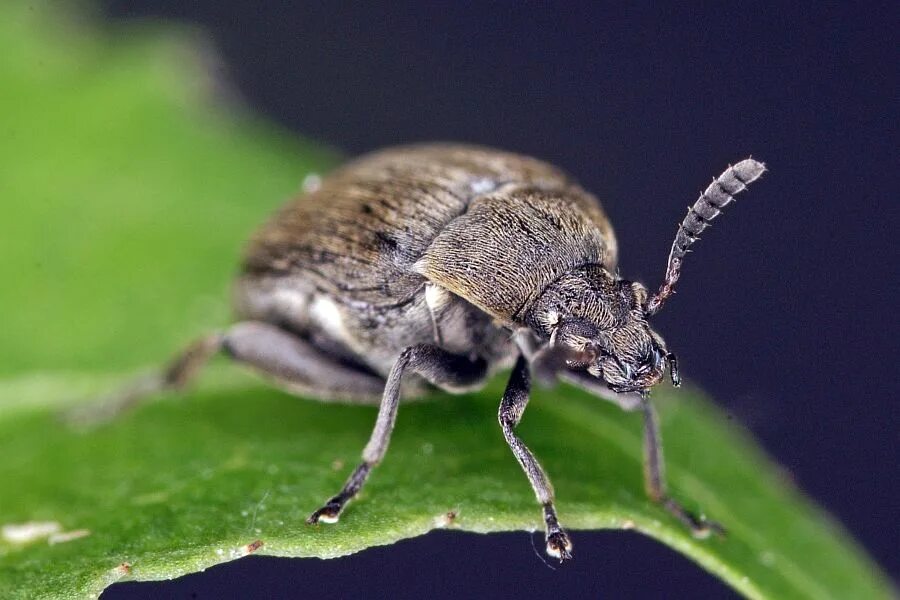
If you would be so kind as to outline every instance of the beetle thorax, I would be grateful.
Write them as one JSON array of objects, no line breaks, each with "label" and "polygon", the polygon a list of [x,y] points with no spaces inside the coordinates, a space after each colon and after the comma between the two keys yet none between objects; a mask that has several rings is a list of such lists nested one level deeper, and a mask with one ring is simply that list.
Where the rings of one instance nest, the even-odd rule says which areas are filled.
[{"label": "beetle thorax", "polygon": [[570,271],[547,286],[526,315],[526,323],[541,338],[548,339],[562,322],[582,319],[601,331],[608,331],[621,327],[627,323],[631,314],[634,295],[629,284],[617,279],[600,265],[586,265]]}]

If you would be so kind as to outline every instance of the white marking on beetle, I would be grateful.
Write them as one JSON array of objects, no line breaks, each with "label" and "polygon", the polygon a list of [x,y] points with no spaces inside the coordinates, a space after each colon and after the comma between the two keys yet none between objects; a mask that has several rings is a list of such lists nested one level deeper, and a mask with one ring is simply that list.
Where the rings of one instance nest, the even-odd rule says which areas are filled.
[{"label": "white marking on beetle", "polygon": [[276,306],[278,311],[285,314],[296,315],[302,315],[306,313],[309,302],[309,295],[305,293],[299,292],[294,289],[286,287],[277,287],[272,292],[272,298],[271,302]]},{"label": "white marking on beetle", "polygon": [[634,521],[630,519],[626,519],[621,523],[620,527],[625,530],[629,530],[634,529],[635,525]]},{"label": "white marking on beetle", "polygon": [[321,189],[322,179],[320,175],[316,173],[309,173],[304,178],[302,182],[302,189],[304,193],[310,193],[315,192]]},{"label": "white marking on beetle", "polygon": [[472,181],[471,185],[471,189],[474,194],[483,194],[493,190],[497,187],[494,181],[488,178],[480,178]]},{"label": "white marking on beetle", "polygon": [[428,260],[424,257],[416,261],[410,268],[411,271],[424,276],[428,273]]},{"label": "white marking on beetle", "polygon": [[311,316],[317,323],[334,336],[341,340],[347,340],[350,336],[344,324],[343,317],[337,304],[325,295],[317,295],[311,305],[309,311]]},{"label": "white marking on beetle", "polygon": [[450,293],[445,289],[432,283],[426,283],[425,288],[425,298],[427,306],[433,313],[438,311],[451,301]]},{"label": "white marking on beetle", "polygon": [[559,316],[558,312],[554,310],[551,310],[547,312],[546,320],[547,318],[547,324],[551,326],[556,326],[559,322]]},{"label": "white marking on beetle", "polygon": [[52,545],[69,542],[78,539],[91,535],[91,531],[87,529],[79,529],[71,531],[51,534],[48,539],[48,543]]},{"label": "white marking on beetle", "polygon": [[0,534],[5,541],[15,544],[28,544],[43,539],[60,532],[62,528],[61,524],[55,521],[31,521],[23,523],[12,523],[3,525]]},{"label": "white marking on beetle", "polygon": [[131,570],[132,566],[129,562],[123,562],[112,569],[112,573],[119,578],[123,577],[129,574]]}]

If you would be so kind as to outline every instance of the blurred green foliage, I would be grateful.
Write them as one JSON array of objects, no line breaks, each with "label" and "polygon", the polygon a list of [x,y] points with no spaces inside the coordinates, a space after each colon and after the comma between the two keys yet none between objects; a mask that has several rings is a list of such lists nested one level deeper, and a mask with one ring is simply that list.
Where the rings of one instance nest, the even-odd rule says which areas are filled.
[{"label": "blurred green foliage", "polygon": [[129,27],[101,36],[86,23],[62,16],[63,9],[32,2],[5,2],[0,9],[0,268],[0,375],[50,369],[115,370],[156,360],[185,338],[228,319],[228,281],[237,263],[242,241],[270,210],[298,190],[305,173],[330,163],[334,157],[240,111],[227,109],[227,92],[209,76],[194,33],[156,26]]}]

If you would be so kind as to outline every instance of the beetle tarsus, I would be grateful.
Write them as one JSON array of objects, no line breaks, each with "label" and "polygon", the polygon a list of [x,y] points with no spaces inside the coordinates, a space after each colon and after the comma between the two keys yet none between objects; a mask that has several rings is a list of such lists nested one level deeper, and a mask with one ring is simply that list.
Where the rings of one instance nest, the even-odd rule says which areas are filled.
[{"label": "beetle tarsus", "polygon": [[561,529],[559,529],[547,535],[547,543],[546,550],[548,555],[559,560],[562,563],[573,558],[571,553],[572,545],[567,533]]},{"label": "beetle tarsus", "polygon": [[92,428],[111,422],[141,405],[156,394],[183,389],[195,379],[204,365],[221,350],[224,338],[220,332],[213,332],[197,340],[181,352],[161,371],[147,374],[136,378],[121,388],[92,403],[78,406],[63,413],[62,420],[72,426],[80,428]]},{"label": "beetle tarsus", "polygon": [[331,524],[337,522],[341,513],[345,506],[361,489],[374,465],[368,462],[362,462],[352,473],[338,494],[329,499],[323,506],[315,511],[306,520],[307,524],[315,525],[321,522]]},{"label": "beetle tarsus", "polygon": [[407,369],[418,374],[430,382],[465,386],[484,378],[488,366],[482,358],[470,359],[466,357],[451,354],[437,347],[425,344],[408,347],[401,352],[387,377],[377,419],[368,443],[363,451],[363,462],[358,465],[347,480],[341,490],[308,518],[307,523],[311,524],[336,522],[345,505],[356,496],[365,483],[372,469],[384,458],[395,422],[400,399],[401,381]]},{"label": "beetle tarsus", "polygon": [[662,503],[665,508],[685,525],[696,539],[705,539],[713,535],[720,537],[725,537],[727,533],[726,529],[718,523],[696,515],[683,507],[676,501],[670,498],[663,498]]},{"label": "beetle tarsus", "polygon": [[343,503],[335,501],[334,497],[324,506],[315,511],[307,518],[306,523],[310,525],[318,525],[320,522],[329,524],[336,523],[339,519],[340,514],[343,508]]},{"label": "beetle tarsus", "polygon": [[543,506],[546,529],[546,551],[548,555],[559,560],[561,563],[572,558],[572,545],[568,535],[559,524],[555,509],[552,502],[546,502]]}]

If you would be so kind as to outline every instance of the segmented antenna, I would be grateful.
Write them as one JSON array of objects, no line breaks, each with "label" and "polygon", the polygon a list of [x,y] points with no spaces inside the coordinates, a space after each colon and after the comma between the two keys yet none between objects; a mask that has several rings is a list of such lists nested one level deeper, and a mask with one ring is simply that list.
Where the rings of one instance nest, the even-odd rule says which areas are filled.
[{"label": "segmented antenna", "polygon": [[749,184],[759,178],[766,170],[765,165],[749,157],[728,168],[705,189],[689,211],[679,227],[669,255],[665,279],[657,292],[646,304],[646,311],[649,316],[658,312],[667,299],[673,294],[675,285],[679,279],[683,260],[690,246],[697,240],[700,233],[720,214],[720,210],[734,200],[735,195],[745,190]]}]

